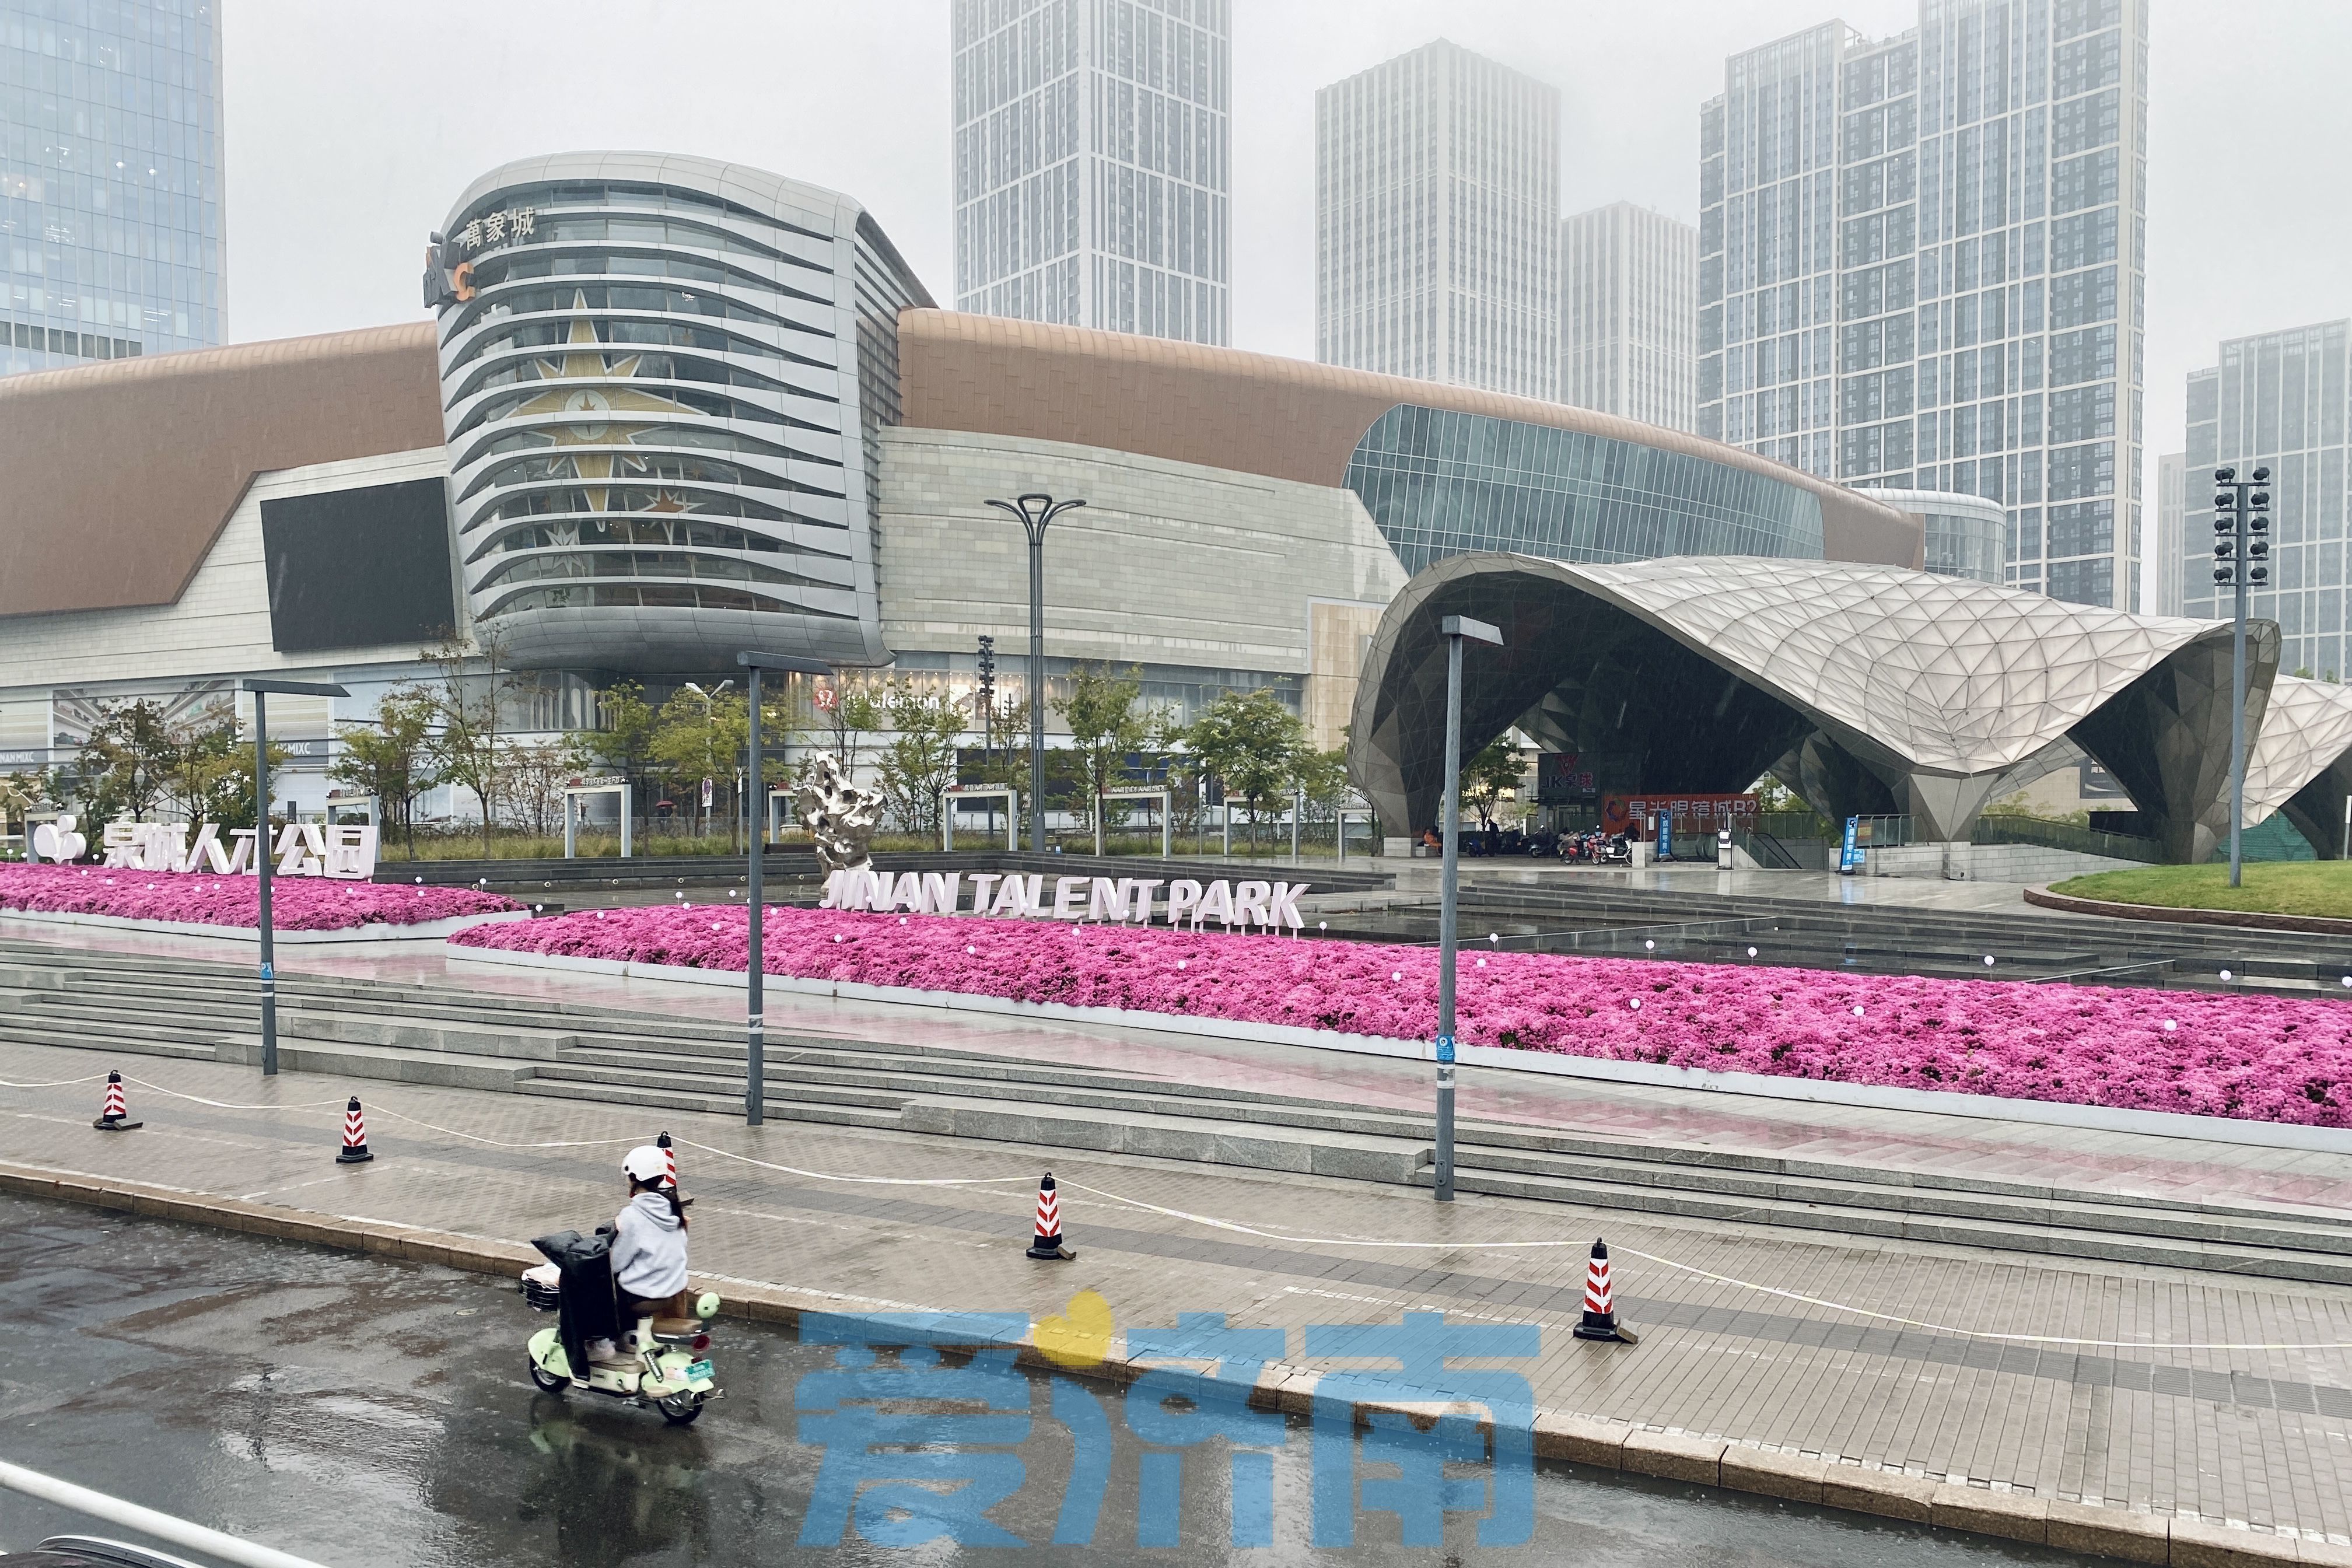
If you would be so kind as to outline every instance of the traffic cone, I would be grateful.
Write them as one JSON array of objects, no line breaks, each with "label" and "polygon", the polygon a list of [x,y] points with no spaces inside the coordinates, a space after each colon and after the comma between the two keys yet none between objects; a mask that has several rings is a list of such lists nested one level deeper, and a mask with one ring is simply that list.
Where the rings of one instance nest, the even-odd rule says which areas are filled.
[{"label": "traffic cone", "polygon": [[677,1186],[677,1157],[670,1134],[665,1131],[658,1133],[655,1145],[662,1151],[667,1163],[668,1184],[674,1188]]},{"label": "traffic cone", "polygon": [[373,1155],[368,1146],[361,1102],[355,1095],[349,1100],[343,1127],[342,1146],[336,1158],[339,1164],[355,1164],[372,1161]]},{"label": "traffic cone", "polygon": [[127,1103],[121,1073],[110,1070],[108,1076],[101,1113],[92,1125],[97,1130],[110,1131],[126,1131],[142,1127],[142,1122],[128,1119]]},{"label": "traffic cone", "polygon": [[1025,1256],[1039,1260],[1075,1260],[1076,1251],[1063,1247],[1056,1186],[1051,1173],[1047,1172],[1042,1176],[1038,1195],[1034,1240]]},{"label": "traffic cone", "polygon": [[1571,1332],[1577,1339],[1637,1344],[1639,1336],[1618,1323],[1614,1310],[1609,1257],[1604,1241],[1596,1238],[1589,1263],[1582,1319]]}]

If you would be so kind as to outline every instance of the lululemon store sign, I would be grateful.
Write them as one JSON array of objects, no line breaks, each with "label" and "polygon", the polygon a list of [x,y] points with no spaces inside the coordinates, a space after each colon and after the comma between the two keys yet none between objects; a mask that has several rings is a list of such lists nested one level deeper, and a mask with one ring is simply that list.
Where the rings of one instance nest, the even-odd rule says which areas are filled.
[{"label": "lululemon store sign", "polygon": [[[1068,876],[1053,878],[1050,898],[1043,875],[885,872],[844,869],[828,875],[819,907],[846,910],[1068,920],[1149,925],[1157,916],[1171,927],[1221,922],[1226,929],[1301,930],[1305,924],[1297,904],[1310,884],[1277,881],[1160,879]],[[967,903],[963,885],[971,884]]]}]

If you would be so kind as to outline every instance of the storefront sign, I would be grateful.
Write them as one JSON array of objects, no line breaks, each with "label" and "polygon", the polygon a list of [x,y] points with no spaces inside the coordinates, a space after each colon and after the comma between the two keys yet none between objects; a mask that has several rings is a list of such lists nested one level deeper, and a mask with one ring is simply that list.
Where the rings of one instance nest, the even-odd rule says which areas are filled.
[{"label": "storefront sign", "polygon": [[[225,846],[216,824],[196,826],[192,845],[189,824],[119,822],[107,825],[100,839],[107,867],[138,870],[258,875],[254,858],[255,829],[231,829]],[[375,826],[292,824],[280,827],[273,853],[274,874],[366,881],[373,876],[377,861],[378,830]]]},{"label": "storefront sign", "polygon": [[470,221],[454,237],[457,244],[467,249],[476,249],[504,243],[510,237],[517,240],[531,237],[535,228],[536,210],[530,207],[520,207],[485,214]]},{"label": "storefront sign", "polygon": [[[828,876],[819,908],[892,912],[1052,919],[1150,924],[1157,912],[1171,928],[1187,923],[1196,930],[1213,920],[1230,929],[1303,929],[1304,920],[1296,903],[1311,884],[1277,881],[1118,879],[1077,876],[1054,877],[1050,898],[1043,875],[838,871]],[[972,889],[967,905],[961,889],[967,879]]]},{"label": "storefront sign", "polygon": [[1609,794],[1602,798],[1602,827],[1612,833],[1626,832],[1633,823],[1647,824],[1663,814],[1686,831],[1736,825],[1755,826],[1760,813],[1760,797],[1754,794],[1702,794],[1657,792],[1645,794]]}]

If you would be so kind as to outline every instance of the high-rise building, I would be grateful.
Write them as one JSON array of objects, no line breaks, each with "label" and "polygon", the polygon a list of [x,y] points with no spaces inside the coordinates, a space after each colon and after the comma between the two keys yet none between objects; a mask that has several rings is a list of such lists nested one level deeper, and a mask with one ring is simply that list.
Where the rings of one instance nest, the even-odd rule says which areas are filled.
[{"label": "high-rise building", "polygon": [[1853,485],[1971,492],[2001,502],[2009,517],[2008,581],[2068,600],[2127,608],[2136,601],[2140,549],[2147,0],[1922,0],[1916,30],[1873,42],[1835,21],[1728,59],[1724,94],[1702,107],[1698,430]]},{"label": "high-rise building", "polygon": [[0,374],[216,344],[223,336],[226,250],[220,129],[222,50],[216,0],[0,0]]},{"label": "high-rise building", "polygon": [[951,0],[957,303],[964,310],[1218,344],[1230,342],[1231,0]]},{"label": "high-rise building", "polygon": [[1441,39],[1317,91],[1318,359],[1325,363],[1551,400],[1559,396],[1559,95],[1556,89]]},{"label": "high-rise building", "polygon": [[2202,570],[2207,560],[2200,546],[2200,559],[2193,563],[2187,559],[2185,538],[2185,486],[2187,458],[2185,453],[2163,454],[2158,458],[2157,542],[2152,557],[2155,576],[2151,601],[2157,615],[2185,616],[2187,570]]},{"label": "high-rise building", "polygon": [[1695,405],[1697,232],[1692,226],[1622,201],[1569,217],[1562,222],[1561,401],[1681,431],[1695,429]]},{"label": "high-rise building", "polygon": [[2352,456],[2352,321],[2338,321],[2223,342],[2217,364],[2187,377],[2187,429],[2181,541],[2172,567],[2181,577],[2186,614],[2218,618],[2234,613],[2234,592],[2212,582],[2212,468],[2217,465],[2271,468],[2270,581],[2249,595],[2249,615],[2279,622],[2283,639],[2280,670],[2339,681],[2347,677],[2347,539],[2352,513],[2346,485],[2347,464]]}]

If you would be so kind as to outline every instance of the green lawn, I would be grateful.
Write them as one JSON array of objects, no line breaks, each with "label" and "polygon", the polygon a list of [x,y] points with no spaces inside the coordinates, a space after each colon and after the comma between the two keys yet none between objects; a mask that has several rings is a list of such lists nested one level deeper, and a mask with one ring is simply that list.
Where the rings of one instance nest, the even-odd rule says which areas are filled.
[{"label": "green lawn", "polygon": [[2252,862],[2242,867],[2242,887],[2229,888],[2227,865],[2164,866],[2095,874],[2053,884],[2053,893],[2112,901],[2175,907],[2352,919],[2352,861]]}]

